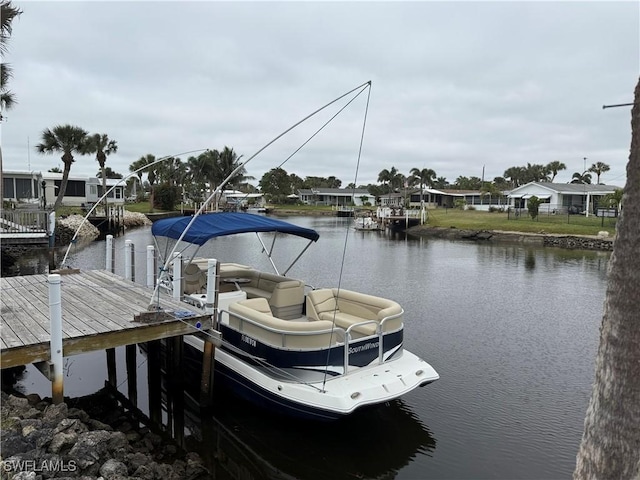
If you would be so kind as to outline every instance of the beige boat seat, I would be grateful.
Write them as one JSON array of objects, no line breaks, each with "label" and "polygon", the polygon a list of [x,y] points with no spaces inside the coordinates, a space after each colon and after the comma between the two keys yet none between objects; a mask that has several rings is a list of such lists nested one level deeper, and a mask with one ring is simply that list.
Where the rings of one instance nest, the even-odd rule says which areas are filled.
[{"label": "beige boat seat", "polygon": [[346,330],[353,325],[371,320],[377,322],[364,324],[352,328],[352,332],[366,336],[376,334],[379,323],[387,317],[396,317],[385,321],[383,325],[383,331],[388,332],[400,329],[403,325],[403,310],[397,302],[379,297],[342,289],[331,288],[314,290],[307,293],[306,302],[306,313],[308,317],[319,320],[335,321],[336,325]]},{"label": "beige boat seat", "polygon": [[[333,330],[332,322],[326,321],[307,321],[285,320],[273,316],[268,302],[265,298],[260,297],[232,303],[229,307],[229,326],[264,343],[279,347],[284,347],[294,349],[314,349],[326,347],[333,345],[343,336],[338,332]],[[244,320],[240,317],[251,320],[251,322]],[[303,336],[296,333],[303,333]]]},{"label": "beige boat seat", "polygon": [[191,263],[184,268],[183,277],[183,293],[185,294],[204,293],[207,280],[206,275],[206,265],[204,272],[197,264]]},{"label": "beige boat seat", "polygon": [[[247,298],[263,298],[267,300],[275,316],[286,320],[301,317],[304,303],[304,281],[283,276],[259,271],[245,265],[229,262],[220,264],[220,291],[224,291],[229,288],[235,288],[235,285],[247,293]],[[204,285],[199,285],[200,280],[193,279],[193,284],[190,283],[190,289],[205,288],[206,280],[207,259],[198,258],[193,260],[190,265],[196,265],[204,273]],[[185,291],[185,293],[199,293],[197,291]]]}]

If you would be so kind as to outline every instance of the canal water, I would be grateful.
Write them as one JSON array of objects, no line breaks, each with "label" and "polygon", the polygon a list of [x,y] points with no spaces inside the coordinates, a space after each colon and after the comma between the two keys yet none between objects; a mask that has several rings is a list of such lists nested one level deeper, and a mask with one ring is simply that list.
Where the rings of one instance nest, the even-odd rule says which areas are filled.
[{"label": "canal water", "polygon": [[[441,479],[568,479],[573,471],[591,387],[606,285],[608,253],[564,250],[516,244],[494,244],[421,238],[381,232],[354,232],[349,219],[322,217],[288,217],[288,221],[319,230],[320,238],[287,274],[317,287],[334,286],[371,293],[399,301],[405,310],[405,347],[430,362],[442,377],[439,381],[410,393],[401,400],[360,413],[344,421],[320,425],[271,416],[224,393],[218,395],[213,416],[203,418],[192,412],[187,423],[189,447],[200,450],[221,478],[249,478],[350,479],[354,478]],[[78,396],[93,393],[104,385],[106,370],[104,353],[66,358],[65,395]],[[212,241],[211,248],[199,254],[269,269],[254,234]],[[136,253],[136,278],[145,280],[145,248],[153,242],[147,226],[116,239],[116,273],[122,274],[124,239],[133,239]],[[95,242],[88,246],[71,248],[67,266],[88,269],[105,268],[105,242]],[[38,372],[29,369],[21,382],[22,389],[49,397],[51,388]],[[293,241],[276,245],[276,264],[295,257]],[[21,271],[46,269],[46,260],[23,258]],[[126,394],[123,349],[118,349],[120,389]],[[139,385],[144,390],[144,356],[139,355]],[[139,391],[139,406],[146,408],[145,392]]]}]

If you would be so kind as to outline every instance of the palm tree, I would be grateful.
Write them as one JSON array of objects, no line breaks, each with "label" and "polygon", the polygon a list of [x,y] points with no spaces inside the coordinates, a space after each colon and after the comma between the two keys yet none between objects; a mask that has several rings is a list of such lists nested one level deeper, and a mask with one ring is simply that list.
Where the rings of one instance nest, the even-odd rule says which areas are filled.
[{"label": "palm tree", "polygon": [[[0,52],[3,58],[7,50],[7,44],[12,32],[12,22],[23,12],[18,8],[14,7],[11,2],[3,0],[0,4]],[[11,76],[11,69],[8,64],[0,61],[0,122],[3,118],[2,112],[6,109],[10,109],[16,103],[14,95],[6,87]],[[3,178],[2,151],[0,145],[0,201],[4,198],[3,187]]]},{"label": "palm tree", "polygon": [[600,176],[604,173],[610,170],[610,166],[602,162],[598,162],[594,164],[586,171],[594,173],[597,175],[597,179],[596,184],[600,184]]},{"label": "palm tree", "polygon": [[557,161],[554,161],[549,163],[546,167],[546,169],[552,174],[550,181],[552,184],[559,171],[564,170],[567,168],[565,164],[561,162]]},{"label": "palm tree", "polygon": [[438,177],[435,181],[433,185],[436,188],[443,189],[447,188],[449,184],[448,183],[446,179],[446,177]]},{"label": "palm tree", "polygon": [[[3,54],[7,52],[7,44],[12,32],[12,21],[19,16],[22,12],[19,8],[13,6],[11,1],[2,1],[0,4],[0,52]],[[2,110],[11,108],[16,103],[14,95],[7,88],[8,82],[12,75],[12,71],[9,65],[5,63],[0,63],[0,106]],[[0,110],[0,122],[3,118]]]},{"label": "palm tree", "polygon": [[574,172],[573,176],[572,174],[572,179],[570,183],[575,184],[591,184],[591,176],[590,174],[586,172],[582,173],[578,172]]},{"label": "palm tree", "polygon": [[129,168],[132,173],[139,170],[138,175],[140,182],[142,178],[142,172],[146,171],[147,175],[147,180],[150,186],[150,207],[153,211],[154,201],[154,186],[156,178],[156,165],[150,167],[146,170],[141,170],[140,169],[147,165],[153,164],[156,160],[155,156],[151,154],[147,154],[141,157],[136,161],[131,164]]},{"label": "palm tree", "polygon": [[[219,154],[219,160],[218,173],[220,176],[220,182],[231,175],[234,170],[240,165],[240,160],[242,156],[237,156],[233,149],[226,146]],[[247,180],[254,179],[254,177],[246,176],[246,170],[243,166],[239,171],[235,173],[228,183],[231,187],[236,188],[242,183]]]},{"label": "palm tree", "polygon": [[499,197],[503,192],[494,184],[489,182],[484,182],[480,190],[481,197],[488,196],[490,205],[493,196]]},{"label": "palm tree", "polygon": [[617,188],[614,191],[614,193],[606,195],[601,198],[601,204],[610,208],[615,208],[620,210],[622,206],[622,201],[624,192],[623,189]]},{"label": "palm tree", "polygon": [[[87,138],[83,149],[83,153],[88,154],[96,154],[96,160],[98,161],[102,175],[102,194],[104,195],[107,191],[106,182],[107,176],[105,170],[106,157],[117,152],[117,144],[115,140],[109,139],[107,135],[95,133]],[[105,196],[104,202],[105,214],[107,211],[107,199]]]},{"label": "palm tree", "polygon": [[423,186],[432,187],[434,181],[436,177],[436,173],[434,170],[426,168],[421,169],[417,168],[412,168],[410,173],[419,180],[420,190],[420,200],[422,205],[423,197]]},{"label": "palm tree", "polygon": [[624,210],[617,225],[613,250],[608,267],[608,283],[600,332],[600,343],[596,360],[595,379],[585,420],[583,436],[577,458],[573,479],[600,478],[640,478],[640,452],[639,443],[640,419],[640,326],[637,315],[640,310],[640,256],[638,252],[638,233],[640,229],[640,80],[635,89],[635,101],[631,115],[631,144],[624,195]]},{"label": "palm tree", "polygon": [[[393,177],[397,174],[397,170],[393,167],[392,166],[391,170],[384,169],[380,172],[379,173],[377,181],[383,183],[383,186],[388,186],[390,183]],[[387,187],[385,193],[389,193],[389,187]]]},{"label": "palm tree", "polygon": [[74,153],[82,155],[83,154],[85,142],[88,134],[85,130],[79,127],[67,124],[65,125],[58,125],[50,129],[45,129],[42,133],[42,142],[35,147],[39,153],[51,153],[62,152],[62,161],[64,166],[63,175],[59,191],[54,205],[54,209],[59,207],[65,194],[70,170],[71,166],[74,161]]},{"label": "palm tree", "polygon": [[517,187],[525,183],[524,180],[526,173],[525,167],[519,167],[513,166],[515,167],[511,167],[504,172],[503,177],[510,180],[512,188]]},{"label": "palm tree", "polygon": [[[129,171],[133,173],[133,172],[137,172],[136,174],[138,178],[138,182],[142,187],[142,176],[144,172],[142,168],[150,163],[154,163],[152,162],[155,161],[155,157],[151,154],[147,154],[147,156],[139,159],[131,163],[129,167]],[[134,192],[135,190],[137,195],[137,188],[134,183]],[[153,160],[148,161],[147,157],[151,157]]]},{"label": "palm tree", "polygon": [[[230,177],[233,172],[239,167],[241,156],[237,156],[233,149],[225,146],[223,150],[219,153],[215,170],[215,174],[216,186],[220,185],[226,178]],[[248,179],[253,179],[253,177],[246,176],[246,169],[243,167],[233,175],[233,177],[229,178],[228,185],[232,188],[236,188]],[[218,208],[218,203],[219,198],[216,198],[216,211]]]}]

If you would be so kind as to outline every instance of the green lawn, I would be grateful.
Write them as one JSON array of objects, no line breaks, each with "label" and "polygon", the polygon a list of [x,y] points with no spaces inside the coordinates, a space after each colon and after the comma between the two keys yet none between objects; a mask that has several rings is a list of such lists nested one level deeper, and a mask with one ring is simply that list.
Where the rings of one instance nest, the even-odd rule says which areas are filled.
[{"label": "green lawn", "polygon": [[615,218],[586,217],[582,215],[541,215],[535,221],[527,215],[516,216],[512,211],[509,215],[505,212],[486,212],[469,210],[465,211],[456,209],[429,209],[428,226],[439,227],[478,230],[494,230],[536,233],[540,232],[573,235],[596,235],[601,231],[607,231],[612,235],[615,231]]}]

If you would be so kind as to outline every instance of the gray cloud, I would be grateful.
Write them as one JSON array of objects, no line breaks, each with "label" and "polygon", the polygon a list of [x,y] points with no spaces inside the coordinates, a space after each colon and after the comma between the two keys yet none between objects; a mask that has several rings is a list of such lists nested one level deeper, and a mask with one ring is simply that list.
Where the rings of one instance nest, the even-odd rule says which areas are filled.
[{"label": "gray cloud", "polygon": [[[431,168],[452,182],[459,176],[480,176],[484,165],[487,180],[500,175],[511,166],[560,160],[569,166],[557,181],[569,181],[573,172],[583,169],[583,156],[589,164],[602,160],[613,168],[601,180],[623,186],[630,139],[629,109],[602,110],[602,104],[630,102],[639,71],[639,6],[637,2],[468,2],[225,3],[209,2],[17,2],[24,12],[14,26],[8,58],[16,71],[11,86],[19,102],[2,127],[4,169],[42,170],[61,165],[59,159],[34,152],[42,130],[63,123],[76,124],[92,132],[106,133],[118,142],[119,151],[106,162],[114,170],[127,174],[129,164],[148,152],[160,157],[198,149],[232,147],[247,158],[277,134],[324,103],[369,79],[373,84],[358,183],[375,182],[380,171],[393,166],[407,175],[412,167]],[[346,184],[354,180],[364,102],[360,97],[343,119],[282,167],[299,175],[335,175]],[[246,167],[256,179],[282,162],[315,128],[310,128],[270,148]],[[93,158],[83,157],[75,162],[71,173],[95,175],[99,167]]]}]

